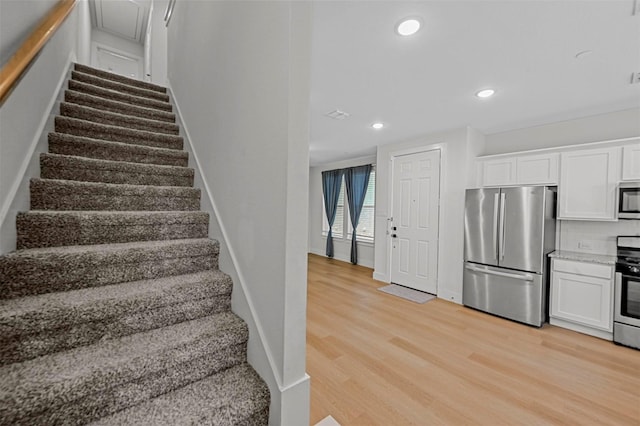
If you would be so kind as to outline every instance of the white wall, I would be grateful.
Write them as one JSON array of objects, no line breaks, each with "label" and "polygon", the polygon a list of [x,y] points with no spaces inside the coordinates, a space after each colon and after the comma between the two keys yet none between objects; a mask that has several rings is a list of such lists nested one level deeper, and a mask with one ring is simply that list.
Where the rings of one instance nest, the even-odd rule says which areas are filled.
[{"label": "white wall", "polygon": [[[167,28],[164,21],[164,16],[169,0],[154,0],[152,5],[144,48],[146,54],[148,51],[150,58],[149,69],[145,69],[145,74],[150,74],[150,81],[153,83],[166,86],[167,82]],[[145,55],[145,64],[147,59]]]},{"label": "white wall", "polygon": [[[51,114],[58,111],[56,101],[59,90],[67,76],[70,62],[76,58],[78,28],[84,24],[89,15],[79,14],[77,6],[70,14],[60,28],[44,47],[5,102],[0,107],[0,253],[5,253],[14,249],[16,240],[15,217],[18,211],[29,210],[29,178],[39,175],[38,153],[47,151],[47,133],[54,128]],[[0,1],[0,14],[3,18],[1,30],[3,39],[5,35],[4,20],[7,16],[29,27],[29,19],[34,18],[31,9],[41,2]],[[6,33],[7,37],[14,37]]]},{"label": "white wall", "polygon": [[[323,256],[325,256],[326,250],[326,237],[322,235],[323,211],[322,172],[328,170],[338,169],[368,164],[375,164],[376,160],[376,156],[370,156],[349,160],[326,164],[321,166],[311,167],[309,171],[309,252]],[[374,268],[374,243],[358,242],[358,264],[370,268]],[[334,258],[341,261],[350,262],[351,240],[344,238],[334,238]]]},{"label": "white wall", "polygon": [[484,137],[478,132],[468,127],[443,133],[425,136],[415,140],[387,145],[378,147],[377,160],[376,215],[375,242],[375,263],[374,278],[381,281],[390,282],[389,262],[390,258],[390,238],[386,233],[388,226],[387,218],[391,216],[390,194],[391,182],[391,158],[397,155],[436,149],[441,149],[441,176],[438,272],[438,297],[461,303],[462,297],[464,195],[474,172],[474,159],[484,148]]},{"label": "white wall", "polygon": [[486,135],[486,146],[482,155],[488,155],[562,146],[640,136],[640,108],[636,108],[609,113],[591,116],[544,125],[520,129],[499,133]]},{"label": "white wall", "polygon": [[233,309],[250,324],[249,360],[270,386],[272,398],[270,424],[303,425],[309,422],[309,382],[305,372],[306,296],[306,260],[308,227],[308,147],[311,3],[305,2],[178,1],[175,8],[168,34],[168,79],[200,165],[203,182],[211,195],[220,232],[210,236],[220,239],[224,252],[220,259],[222,270],[231,274],[234,279]]}]

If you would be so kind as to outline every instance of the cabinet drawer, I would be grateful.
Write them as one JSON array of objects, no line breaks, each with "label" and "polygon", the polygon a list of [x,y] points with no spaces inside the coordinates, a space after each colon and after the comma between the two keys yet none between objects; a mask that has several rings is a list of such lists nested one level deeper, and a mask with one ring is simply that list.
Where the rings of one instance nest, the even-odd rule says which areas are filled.
[{"label": "cabinet drawer", "polygon": [[612,278],[613,268],[611,265],[596,264],[558,259],[553,259],[553,270],[555,271],[587,276],[598,277],[606,279]]}]

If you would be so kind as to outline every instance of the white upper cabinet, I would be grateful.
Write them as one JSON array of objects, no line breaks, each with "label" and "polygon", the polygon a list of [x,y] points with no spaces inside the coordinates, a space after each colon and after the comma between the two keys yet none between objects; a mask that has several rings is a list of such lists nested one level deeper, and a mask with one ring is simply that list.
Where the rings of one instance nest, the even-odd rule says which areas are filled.
[{"label": "white upper cabinet", "polygon": [[550,153],[546,154],[517,156],[512,156],[495,159],[484,160],[479,163],[480,171],[481,185],[486,187],[495,186],[524,185],[557,185],[558,181],[558,162],[559,154],[555,153]]},{"label": "white upper cabinet", "polygon": [[616,220],[616,189],[620,174],[620,147],[565,152],[561,154],[558,215],[558,219],[599,220]]},{"label": "white upper cabinet", "polygon": [[554,153],[550,154],[522,156],[516,158],[516,180],[517,184],[528,185],[538,184],[557,185],[558,181],[558,164],[559,154]]},{"label": "white upper cabinet", "polygon": [[623,146],[622,178],[623,181],[640,181],[640,144],[633,145]]},{"label": "white upper cabinet", "polygon": [[495,186],[512,185],[516,184],[516,170],[515,172],[516,164],[516,160],[513,156],[512,157],[504,158],[485,161],[481,163],[482,171],[482,186]]}]

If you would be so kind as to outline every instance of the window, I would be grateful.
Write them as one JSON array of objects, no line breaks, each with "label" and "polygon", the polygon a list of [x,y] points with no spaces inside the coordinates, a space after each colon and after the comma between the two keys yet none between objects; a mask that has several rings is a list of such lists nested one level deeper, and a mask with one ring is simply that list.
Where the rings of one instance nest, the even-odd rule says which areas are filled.
[{"label": "window", "polygon": [[[356,232],[357,237],[359,241],[373,241],[374,235],[375,209],[375,187],[376,179],[375,170],[372,170],[370,176],[362,210]],[[350,219],[348,204],[345,198],[345,184],[343,179],[341,186],[336,213],[336,217],[332,229],[332,234],[334,238],[344,238],[351,239],[352,228]],[[324,207],[324,200],[323,203],[323,220],[322,235],[327,236],[329,227]]]}]

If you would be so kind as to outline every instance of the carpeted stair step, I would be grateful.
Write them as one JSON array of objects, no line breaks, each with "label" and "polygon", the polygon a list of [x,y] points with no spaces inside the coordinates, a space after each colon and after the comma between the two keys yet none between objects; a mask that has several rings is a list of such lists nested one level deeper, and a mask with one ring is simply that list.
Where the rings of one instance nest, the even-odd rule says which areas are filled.
[{"label": "carpeted stair step", "polygon": [[230,310],[232,282],[229,276],[218,270],[210,270],[197,273],[130,282],[93,288],[47,294],[0,301],[0,365],[23,361],[52,353],[92,344],[105,339],[112,339],[203,317]]},{"label": "carpeted stair step", "polygon": [[128,211],[194,211],[200,209],[200,189],[184,187],[115,184],[46,179],[39,179],[33,178],[30,185],[31,203],[31,209],[36,210],[105,210]]},{"label": "carpeted stair step", "polygon": [[117,339],[101,341],[95,344],[49,355],[19,363],[10,364],[0,368],[0,411],[3,424],[20,425],[49,424],[83,424],[149,400],[245,362],[248,333],[246,324],[234,314],[227,312]]},{"label": "carpeted stair step", "polygon": [[237,426],[263,426],[268,424],[270,398],[269,389],[253,368],[245,362],[211,376],[112,415],[90,424],[94,426],[152,425],[161,426],[212,425]]},{"label": "carpeted stair step", "polygon": [[55,116],[55,132],[62,133],[109,141],[172,149],[181,150],[183,147],[183,138],[180,136],[127,128],[117,126],[102,124],[70,117],[60,116]]},{"label": "carpeted stair step", "polygon": [[121,102],[136,106],[156,109],[168,112],[172,112],[172,107],[171,103],[147,98],[119,92],[107,89],[91,84],[73,80],[68,80],[68,88],[74,91],[88,94],[105,99]]},{"label": "carpeted stair step", "polygon": [[94,75],[101,78],[111,80],[138,87],[163,93],[167,92],[166,88],[152,83],[139,80],[120,75],[77,63],[74,63],[74,69],[82,73]]},{"label": "carpeted stair step", "polygon": [[209,215],[205,212],[174,212],[164,211],[160,212],[144,211],[65,211],[31,210],[18,213],[16,218],[17,236],[17,248],[22,249],[79,245],[110,244],[140,241],[152,241],[194,238],[206,238],[208,234]]},{"label": "carpeted stair step", "polygon": [[49,152],[63,155],[78,156],[102,160],[134,162],[136,163],[164,165],[184,167],[188,166],[188,153],[180,150],[144,146],[140,145],[134,145],[127,143],[106,141],[79,136],[61,133],[49,133],[48,137],[49,147]]},{"label": "carpeted stair step", "polygon": [[189,168],[183,167],[149,164],[142,164],[123,161],[115,161],[101,160],[82,157],[54,154],[40,154],[41,177],[45,179],[56,179],[95,182],[141,185],[172,186],[182,186],[189,187],[193,186],[194,170]]},{"label": "carpeted stair step", "polygon": [[175,114],[168,112],[146,107],[141,107],[122,102],[106,99],[88,94],[70,90],[65,90],[65,102],[86,106],[98,109],[102,111],[107,111],[132,116],[149,119],[167,122],[174,123],[176,119]]},{"label": "carpeted stair step", "polygon": [[183,239],[158,241],[45,248],[19,250],[0,256],[0,300],[25,296],[109,285],[125,282],[142,280],[200,272],[205,270],[218,269],[219,242],[208,239]]},{"label": "carpeted stair step", "polygon": [[96,123],[127,128],[174,135],[179,134],[179,128],[175,123],[171,123],[126,115],[119,113],[109,112],[90,107],[66,102],[60,103],[60,113],[62,116],[71,117]]},{"label": "carpeted stair step", "polygon": [[168,94],[142,88],[102,78],[97,76],[76,71],[71,71],[72,80],[95,85],[107,89],[140,97],[152,99],[164,102],[169,102],[169,96]]}]

